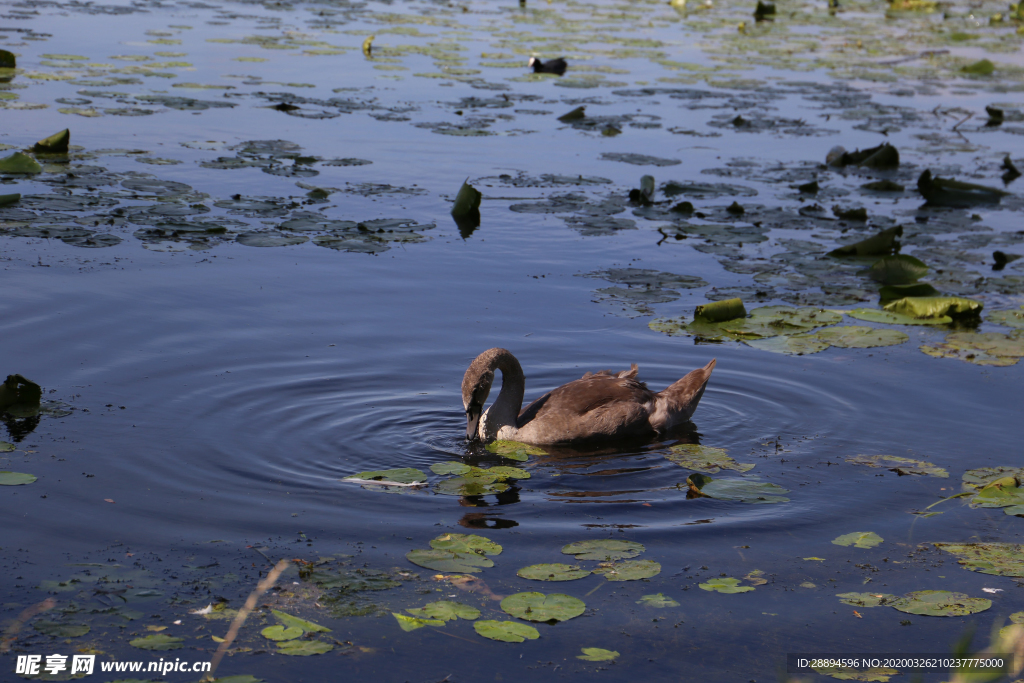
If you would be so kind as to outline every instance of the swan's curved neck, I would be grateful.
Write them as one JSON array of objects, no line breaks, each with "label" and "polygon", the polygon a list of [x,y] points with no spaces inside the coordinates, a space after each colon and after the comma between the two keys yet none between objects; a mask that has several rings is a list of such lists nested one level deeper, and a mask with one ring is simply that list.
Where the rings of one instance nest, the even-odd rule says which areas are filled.
[{"label": "swan's curved neck", "polygon": [[525,390],[525,379],[520,363],[511,353],[503,349],[495,349],[493,354],[487,360],[488,371],[500,370],[502,374],[502,382],[501,389],[493,404],[484,414],[481,420],[479,431],[481,437],[487,441],[499,438],[511,438],[516,430],[518,416],[522,406]]}]

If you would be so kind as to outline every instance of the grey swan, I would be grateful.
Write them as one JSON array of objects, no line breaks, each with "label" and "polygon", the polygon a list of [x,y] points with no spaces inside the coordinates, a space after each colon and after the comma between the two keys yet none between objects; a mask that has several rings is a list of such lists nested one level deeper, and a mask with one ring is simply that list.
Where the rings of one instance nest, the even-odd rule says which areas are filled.
[{"label": "grey swan", "polygon": [[[496,440],[511,440],[534,444],[558,444],[646,435],[662,433],[689,420],[697,407],[716,363],[715,358],[702,368],[692,371],[660,392],[653,392],[637,379],[638,365],[632,364],[630,370],[613,373],[607,370],[596,373],[587,372],[584,376],[543,395],[521,411],[525,390],[525,379],[521,365],[512,353],[503,348],[492,348],[480,354],[467,368],[462,385],[462,396],[467,418],[467,439],[488,442]],[[489,409],[483,410],[494,379],[495,370],[502,371],[502,385],[498,396]]]}]

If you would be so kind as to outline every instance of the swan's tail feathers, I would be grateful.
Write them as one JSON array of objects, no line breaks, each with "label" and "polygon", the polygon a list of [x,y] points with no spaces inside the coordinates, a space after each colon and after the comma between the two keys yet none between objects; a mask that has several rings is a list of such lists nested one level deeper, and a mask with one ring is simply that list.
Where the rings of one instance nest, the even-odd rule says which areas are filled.
[{"label": "swan's tail feathers", "polygon": [[657,412],[660,418],[663,414],[664,423],[658,429],[668,429],[689,420],[697,408],[716,363],[716,359],[712,359],[709,363],[702,368],[692,371],[657,395]]}]

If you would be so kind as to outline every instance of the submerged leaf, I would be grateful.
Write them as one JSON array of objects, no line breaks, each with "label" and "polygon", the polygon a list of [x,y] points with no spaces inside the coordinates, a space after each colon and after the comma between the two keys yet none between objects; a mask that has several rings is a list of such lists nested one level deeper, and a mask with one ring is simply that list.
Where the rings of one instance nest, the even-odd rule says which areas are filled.
[{"label": "submerged leaf", "polygon": [[618,562],[603,564],[592,572],[596,574],[603,574],[608,581],[627,581],[647,579],[657,575],[661,572],[661,564],[652,560],[626,560]]},{"label": "submerged leaf", "polygon": [[563,594],[550,594],[546,595],[538,592],[524,592],[508,596],[501,601],[501,608],[507,613],[515,617],[533,622],[564,621],[574,618],[582,614],[586,607],[584,602],[571,596]]},{"label": "submerged leaf", "polygon": [[678,607],[680,603],[669,597],[665,596],[661,593],[656,594],[644,595],[635,603],[642,605],[655,608]]},{"label": "submerged leaf", "polygon": [[900,612],[923,615],[944,617],[951,616],[964,616],[984,611],[990,608],[992,604],[990,600],[982,598],[973,598],[961,593],[942,590],[913,591],[889,604]]},{"label": "submerged leaf", "polygon": [[86,634],[90,631],[90,626],[86,624],[79,624],[48,621],[40,621],[33,624],[33,628],[37,631],[46,635],[62,638],[70,638],[79,637]]},{"label": "submerged leaf", "polygon": [[930,475],[942,478],[948,478],[948,472],[944,469],[925,461],[889,455],[858,455],[845,459],[849,463],[878,468],[884,468],[902,475]]},{"label": "submerged leaf", "polygon": [[595,560],[604,562],[635,557],[644,551],[645,547],[641,544],[636,542],[616,539],[595,539],[591,540],[574,542],[563,546],[561,553],[575,555],[577,560]]},{"label": "submerged leaf", "polygon": [[361,472],[350,476],[344,479],[349,481],[354,480],[364,480],[370,482],[376,482],[382,484],[405,485],[426,483],[427,479],[427,475],[419,469],[413,468],[397,468],[385,470]]},{"label": "submerged leaf", "polygon": [[483,637],[499,641],[520,643],[527,639],[536,640],[540,635],[536,628],[519,622],[490,620],[482,620],[474,622],[474,630]]},{"label": "submerged leaf", "polygon": [[747,592],[755,590],[753,586],[739,586],[739,579],[731,577],[718,577],[707,580],[707,582],[698,584],[701,589],[707,591],[731,594]]},{"label": "submerged leaf", "polygon": [[841,546],[853,546],[859,548],[872,548],[883,542],[883,538],[873,532],[853,532],[845,534],[833,539],[832,543]]},{"label": "submerged leaf", "polygon": [[738,463],[728,456],[726,450],[704,446],[697,444],[681,444],[672,447],[665,457],[672,462],[690,470],[712,474],[718,473],[723,469],[745,472],[753,469],[756,465]]},{"label": "submerged leaf", "polygon": [[278,643],[277,653],[292,656],[307,656],[324,654],[334,649],[334,645],[320,641],[314,640],[291,640]]},{"label": "submerged leaf", "polygon": [[579,579],[590,575],[591,571],[582,569],[577,565],[569,565],[562,563],[550,563],[548,564],[537,564],[525,567],[517,571],[517,575],[526,579],[546,581],[566,581]]},{"label": "submerged leaf", "polygon": [[928,272],[928,266],[918,259],[909,255],[899,254],[901,255],[886,256],[873,263],[867,273],[870,278],[884,285],[898,285],[914,283]]},{"label": "submerged leaf", "polygon": [[582,648],[583,655],[577,655],[577,659],[588,661],[612,661],[616,659],[620,656],[620,652],[607,650],[599,648]]}]

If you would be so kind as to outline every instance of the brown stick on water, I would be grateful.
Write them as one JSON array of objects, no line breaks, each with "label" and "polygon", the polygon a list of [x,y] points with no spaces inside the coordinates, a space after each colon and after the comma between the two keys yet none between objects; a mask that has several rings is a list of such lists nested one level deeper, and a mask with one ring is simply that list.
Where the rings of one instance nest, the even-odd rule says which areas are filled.
[{"label": "brown stick on water", "polygon": [[220,644],[211,661],[210,671],[203,677],[202,682],[214,681],[213,675],[221,660],[236,638],[239,631],[247,617],[255,608],[257,602],[263,594],[273,586],[281,574],[291,563],[287,560],[281,559],[248,597],[244,605],[238,612],[229,629],[224,641]]},{"label": "brown stick on water", "polygon": [[0,642],[0,653],[5,653],[9,651],[12,643],[22,626],[29,620],[36,615],[49,610],[56,606],[56,600],[51,597],[22,611],[10,626],[6,630],[3,638]]}]

